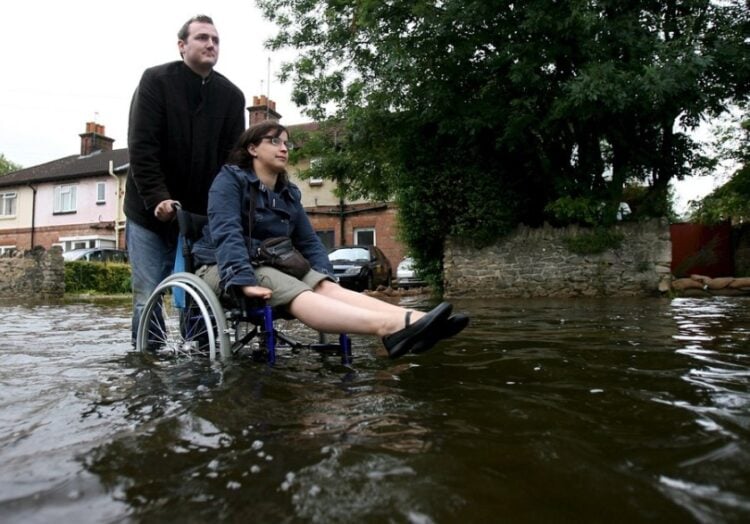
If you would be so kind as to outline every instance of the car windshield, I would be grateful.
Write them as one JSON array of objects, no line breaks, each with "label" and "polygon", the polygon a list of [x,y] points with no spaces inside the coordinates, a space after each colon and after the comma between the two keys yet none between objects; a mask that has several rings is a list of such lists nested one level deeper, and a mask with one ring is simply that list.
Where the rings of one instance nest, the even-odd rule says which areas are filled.
[{"label": "car windshield", "polygon": [[68,251],[63,253],[64,260],[69,261],[81,261],[104,262],[120,262],[127,263],[128,259],[126,251],[117,249],[105,248],[85,248]]},{"label": "car windshield", "polygon": [[398,269],[406,270],[410,270],[413,269],[413,259],[409,258],[406,258],[399,263]]},{"label": "car windshield", "polygon": [[87,252],[86,250],[74,250],[72,251],[64,252],[62,257],[66,260],[76,260],[80,258],[83,258]]},{"label": "car windshield", "polygon": [[362,248],[344,248],[333,251],[329,255],[329,260],[332,262],[348,262],[369,261],[369,250]]}]

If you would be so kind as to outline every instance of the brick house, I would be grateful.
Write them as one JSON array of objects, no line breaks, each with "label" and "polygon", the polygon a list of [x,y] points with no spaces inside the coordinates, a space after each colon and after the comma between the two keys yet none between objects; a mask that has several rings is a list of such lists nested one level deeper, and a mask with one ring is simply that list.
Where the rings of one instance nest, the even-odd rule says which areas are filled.
[{"label": "brick house", "polygon": [[[127,149],[112,149],[114,140],[106,136],[104,126],[90,121],[81,137],[81,153],[0,176],[0,253],[16,250],[26,250],[38,245],[47,248],[59,244],[65,251],[85,247],[125,247],[123,203],[126,176],[129,165]],[[405,254],[405,247],[396,240],[397,210],[392,202],[346,201],[334,195],[335,182],[322,179],[301,179],[298,174],[309,166],[309,159],[297,165],[289,165],[289,177],[302,189],[304,206],[316,230],[327,247],[349,244],[373,244],[378,246],[390,260],[395,276],[395,267]],[[250,125],[268,119],[278,120],[282,117],[276,110],[275,103],[265,96],[253,97],[253,105],[248,108]],[[293,138],[295,131],[315,132],[319,129],[316,123],[289,126]]]},{"label": "brick house", "polygon": [[[325,179],[302,179],[298,174],[309,167],[310,159],[306,159],[295,165],[290,165],[288,170],[291,180],[301,188],[303,205],[314,227],[324,244],[330,248],[341,245],[354,244],[375,245],[379,247],[391,263],[395,277],[396,266],[406,253],[406,247],[397,240],[397,209],[392,202],[375,202],[364,200],[349,201],[338,198],[334,193],[335,182]],[[269,119],[280,120],[281,116],[276,111],[275,102],[264,96],[253,97],[253,106],[248,109],[249,113],[250,125]],[[319,131],[320,127],[317,123],[310,123],[288,126],[292,141],[295,141],[295,133],[303,132],[311,134]]]},{"label": "brick house", "polygon": [[10,173],[0,178],[0,252],[30,249],[35,246],[50,247],[60,245],[64,251],[87,247],[123,247],[125,218],[121,208],[128,158],[126,149],[112,150],[113,140],[105,135],[105,127],[88,121],[85,132],[81,134],[81,153]]}]

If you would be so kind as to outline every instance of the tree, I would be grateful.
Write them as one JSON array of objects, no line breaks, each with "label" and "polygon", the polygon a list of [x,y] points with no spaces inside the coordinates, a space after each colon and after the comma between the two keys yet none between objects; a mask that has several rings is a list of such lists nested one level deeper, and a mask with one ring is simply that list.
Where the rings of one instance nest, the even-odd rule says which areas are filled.
[{"label": "tree", "polygon": [[[723,152],[738,163],[739,167],[727,182],[699,201],[691,203],[691,220],[710,224],[730,220],[735,223],[746,222],[750,219],[750,111],[746,111],[744,119],[741,124],[742,134],[739,138],[739,144],[728,151]],[[721,139],[730,139],[734,137],[730,136]]]},{"label": "tree", "polygon": [[335,147],[322,147],[315,155],[325,157],[319,169],[334,165],[336,176],[353,195],[395,199],[399,206],[403,237],[422,267],[439,276],[443,239],[451,235],[481,243],[488,243],[521,222],[534,226],[545,221],[585,221],[565,207],[568,201],[599,225],[612,223],[628,186],[646,186],[637,214],[664,214],[668,209],[667,187],[671,179],[684,177],[711,165],[685,132],[704,117],[721,113],[728,102],[745,100],[749,95],[747,50],[748,6],[740,0],[650,0],[522,0],[511,3],[494,0],[258,0],[267,18],[279,25],[279,34],[268,42],[272,50],[290,46],[299,52],[297,60],[282,67],[282,80],[293,79],[295,101],[315,120],[335,120],[339,130]]},{"label": "tree", "polygon": [[22,169],[22,166],[16,164],[5,158],[4,154],[0,154],[0,176]]}]

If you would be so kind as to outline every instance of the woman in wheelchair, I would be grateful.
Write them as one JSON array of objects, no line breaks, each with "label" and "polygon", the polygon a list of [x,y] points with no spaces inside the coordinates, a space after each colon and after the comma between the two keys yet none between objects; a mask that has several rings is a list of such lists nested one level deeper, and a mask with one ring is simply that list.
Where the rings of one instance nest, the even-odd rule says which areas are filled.
[{"label": "woman in wheelchair", "polygon": [[[409,352],[420,353],[428,350],[441,340],[455,335],[468,325],[469,318],[462,314],[452,314],[452,305],[444,302],[428,312],[408,310],[373,297],[343,288],[336,281],[325,248],[315,232],[302,206],[300,189],[290,182],[286,173],[289,151],[292,147],[286,128],[275,121],[266,121],[249,127],[242,135],[210,188],[208,206],[208,222],[201,237],[193,246],[193,257],[199,268],[196,273],[209,283],[218,294],[240,294],[251,299],[266,301],[273,307],[283,307],[294,317],[309,327],[322,332],[368,334],[380,337],[390,357],[397,358]],[[303,277],[297,278],[268,265],[259,265],[254,258],[262,241],[274,237],[289,237],[293,245],[309,263],[311,268]]]}]

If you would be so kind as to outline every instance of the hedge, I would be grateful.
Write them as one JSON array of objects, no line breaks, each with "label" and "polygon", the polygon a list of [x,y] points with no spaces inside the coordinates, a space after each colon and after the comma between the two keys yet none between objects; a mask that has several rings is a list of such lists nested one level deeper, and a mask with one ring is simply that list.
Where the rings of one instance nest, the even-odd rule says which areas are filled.
[{"label": "hedge", "polygon": [[129,263],[107,263],[83,261],[70,261],[65,263],[65,293],[77,293],[90,292],[112,294],[131,293],[131,273]]}]

